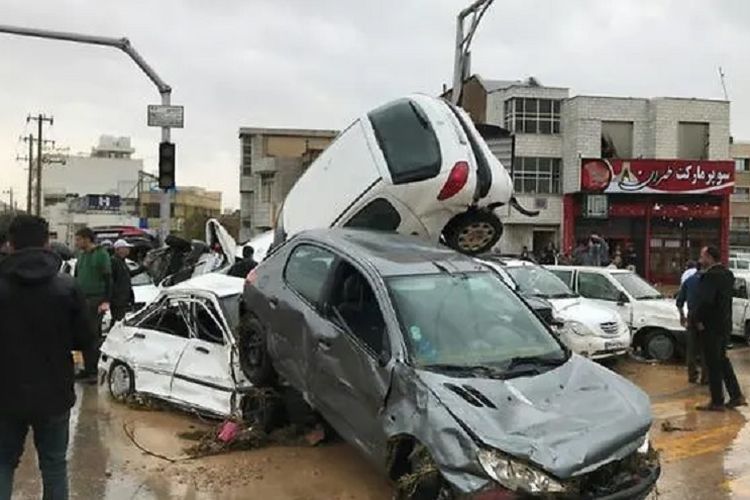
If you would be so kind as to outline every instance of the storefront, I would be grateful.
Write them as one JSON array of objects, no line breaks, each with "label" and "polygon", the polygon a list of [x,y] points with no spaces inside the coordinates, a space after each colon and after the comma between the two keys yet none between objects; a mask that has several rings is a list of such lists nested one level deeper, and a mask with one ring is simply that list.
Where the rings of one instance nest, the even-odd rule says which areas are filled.
[{"label": "storefront", "polygon": [[618,250],[628,259],[632,261],[638,272],[651,282],[663,284],[676,284],[686,261],[697,259],[702,246],[711,244],[719,247],[725,260],[729,252],[729,199],[734,183],[734,163],[730,161],[583,159],[581,169],[581,192],[565,195],[563,202],[563,244],[566,251],[572,251],[578,242],[587,240],[591,233],[598,233],[609,242],[611,254]]}]

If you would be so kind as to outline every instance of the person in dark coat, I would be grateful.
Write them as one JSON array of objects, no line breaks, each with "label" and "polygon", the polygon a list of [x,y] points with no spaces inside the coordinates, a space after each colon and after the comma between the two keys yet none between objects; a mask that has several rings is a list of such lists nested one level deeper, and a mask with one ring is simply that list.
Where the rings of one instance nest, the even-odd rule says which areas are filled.
[{"label": "person in dark coat", "polygon": [[[726,350],[732,327],[732,303],[734,280],[733,273],[720,263],[720,252],[715,246],[709,246],[702,249],[700,257],[701,267],[705,270],[700,279],[696,309],[693,316],[706,360],[711,399],[707,404],[697,406],[696,409],[704,411],[722,411],[726,408],[733,408],[747,405],[731,363],[726,354]],[[730,400],[725,401],[723,390],[725,386]]]},{"label": "person in dark coat", "polygon": [[122,320],[130,309],[134,303],[134,297],[131,279],[132,275],[126,260],[130,253],[131,245],[123,239],[119,239],[112,245],[114,253],[111,258],[112,278],[112,289],[110,305],[110,311],[113,322]]},{"label": "person in dark coat", "polygon": [[70,410],[75,401],[73,350],[86,350],[95,340],[88,321],[85,298],[70,276],[59,273],[62,259],[48,248],[48,225],[42,218],[18,214],[11,223],[9,230],[10,254],[0,262],[0,344],[0,481],[0,500],[9,500],[12,495],[14,473],[24,449],[29,428],[33,429],[34,442],[42,477],[44,499],[66,500],[68,496],[67,455]]},{"label": "person in dark coat", "polygon": [[[697,307],[701,276],[697,271],[687,278],[681,285],[676,300],[676,304],[682,326],[687,329],[686,350],[685,356],[687,367],[689,383],[699,383],[702,385],[708,385],[708,370],[705,357],[702,351],[699,333],[696,328],[695,323],[694,313]],[[687,305],[688,316],[685,315],[685,305]]]},{"label": "person in dark coat", "polygon": [[243,247],[243,258],[232,266],[228,272],[229,276],[245,278],[257,265],[257,263],[254,259],[254,248],[249,245]]}]

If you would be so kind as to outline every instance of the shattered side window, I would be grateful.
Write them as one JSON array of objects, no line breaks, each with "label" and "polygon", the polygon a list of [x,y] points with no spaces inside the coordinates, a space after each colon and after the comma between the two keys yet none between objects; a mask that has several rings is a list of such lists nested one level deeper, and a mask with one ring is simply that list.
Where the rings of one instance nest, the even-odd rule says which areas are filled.
[{"label": "shattered side window", "polygon": [[328,251],[312,245],[302,244],[293,249],[286,266],[284,278],[289,286],[313,305],[319,304],[324,285],[328,277],[335,256]]},{"label": "shattered side window", "polygon": [[440,173],[442,160],[438,139],[426,114],[415,102],[409,99],[401,99],[376,109],[368,115],[371,122],[379,145],[385,157],[394,184],[416,182],[432,178]]},{"label": "shattered side window", "polygon": [[348,227],[366,229],[381,231],[396,231],[401,223],[401,219],[400,215],[394,206],[388,201],[382,198],[378,198],[369,203],[353,216],[344,226]]},{"label": "shattered side window", "polygon": [[223,328],[219,322],[220,317],[211,303],[207,301],[202,301],[193,303],[193,312],[194,316],[196,337],[200,340],[211,343],[223,345],[225,342]]},{"label": "shattered side window", "polygon": [[184,338],[190,338],[190,328],[185,315],[185,304],[178,300],[171,299],[161,302],[158,311],[144,320],[139,326],[143,328]]}]

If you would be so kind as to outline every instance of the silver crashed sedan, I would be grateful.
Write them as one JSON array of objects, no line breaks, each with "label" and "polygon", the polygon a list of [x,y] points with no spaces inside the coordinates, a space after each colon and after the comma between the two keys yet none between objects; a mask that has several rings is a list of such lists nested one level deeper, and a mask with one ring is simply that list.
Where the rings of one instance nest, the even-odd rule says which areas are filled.
[{"label": "silver crashed sedan", "polygon": [[343,229],[302,232],[277,249],[247,278],[240,336],[240,357],[244,372],[255,385],[290,384],[347,441],[357,448],[396,483],[398,498],[440,499],[453,498],[503,499],[520,498],[645,498],[653,488],[660,473],[659,457],[650,445],[648,434],[652,421],[648,396],[624,378],[569,351],[519,297],[486,267],[449,249],[407,236]]}]

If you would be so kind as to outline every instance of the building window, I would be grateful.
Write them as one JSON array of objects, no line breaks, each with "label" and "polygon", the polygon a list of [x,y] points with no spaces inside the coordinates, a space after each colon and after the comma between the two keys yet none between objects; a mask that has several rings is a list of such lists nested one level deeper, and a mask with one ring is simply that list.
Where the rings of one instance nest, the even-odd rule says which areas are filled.
[{"label": "building window", "polygon": [[750,201],[750,187],[734,187],[733,192],[731,198],[732,201]]},{"label": "building window", "polygon": [[732,217],[731,222],[731,230],[733,231],[746,232],[750,232],[750,218],[746,217]]},{"label": "building window", "polygon": [[146,218],[160,218],[160,204],[156,203],[145,204],[145,214]]},{"label": "building window", "polygon": [[738,172],[743,172],[750,171],[750,158],[737,158],[733,161],[735,161],[735,170]]},{"label": "building window", "polygon": [[692,122],[679,122],[678,127],[678,156],[680,159],[701,160],[708,159],[709,139],[709,127],[708,123]]},{"label": "building window", "polygon": [[261,203],[271,203],[273,198],[274,178],[274,174],[261,174],[261,187],[260,189]]},{"label": "building window", "polygon": [[513,98],[505,100],[505,127],[516,133],[543,134],[560,134],[560,109],[561,101],[553,99],[523,98]]},{"label": "building window", "polygon": [[601,135],[601,158],[621,158],[628,159],[633,157],[633,122],[617,121],[602,121],[601,126],[602,130]]},{"label": "building window", "polygon": [[519,193],[536,194],[552,194],[560,192],[560,174],[561,158],[522,157],[515,157],[513,165],[512,173],[515,191]]},{"label": "building window", "polygon": [[251,176],[252,174],[252,167],[250,166],[243,166],[242,171],[242,175],[245,176]]},{"label": "building window", "polygon": [[252,162],[252,137],[244,137],[242,141],[242,157],[243,175],[250,175],[252,172],[245,173],[245,169],[250,169]]}]

